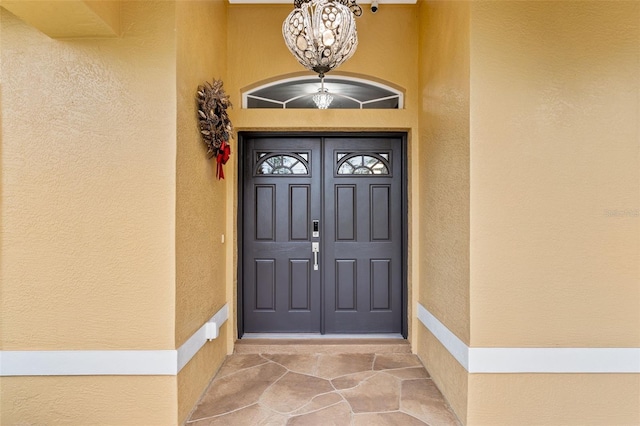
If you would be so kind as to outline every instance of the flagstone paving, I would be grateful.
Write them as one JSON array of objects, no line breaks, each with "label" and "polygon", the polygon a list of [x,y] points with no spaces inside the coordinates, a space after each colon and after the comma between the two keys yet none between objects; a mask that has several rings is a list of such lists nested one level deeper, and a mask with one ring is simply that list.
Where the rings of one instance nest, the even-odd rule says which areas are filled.
[{"label": "flagstone paving", "polygon": [[418,358],[411,353],[285,354],[236,354],[228,357],[187,421],[188,426],[222,425],[241,426],[266,425],[342,426],[353,425],[382,426],[400,425],[405,426],[419,425],[444,426],[460,424]]}]

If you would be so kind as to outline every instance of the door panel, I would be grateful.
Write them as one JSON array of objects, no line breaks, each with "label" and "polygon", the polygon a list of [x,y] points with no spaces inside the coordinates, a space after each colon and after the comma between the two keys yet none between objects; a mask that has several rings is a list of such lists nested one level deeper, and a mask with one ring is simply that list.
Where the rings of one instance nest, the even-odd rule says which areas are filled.
[{"label": "door panel", "polygon": [[320,272],[313,270],[312,263],[310,225],[312,218],[320,218],[320,140],[316,138],[299,139],[262,138],[247,140],[244,159],[243,232],[243,307],[245,332],[320,332]]},{"label": "door panel", "polygon": [[396,138],[324,138],[324,184],[325,202],[324,265],[325,269],[324,284],[325,295],[324,314],[325,333],[400,333],[402,321],[402,224],[401,146],[400,140]]},{"label": "door panel", "polygon": [[[304,138],[296,137],[261,137],[246,140],[243,170],[243,319],[245,332],[378,333],[400,333],[402,329],[403,302],[402,219],[402,140],[398,137],[381,138],[361,137]],[[319,243],[318,266],[316,271],[312,242]],[[313,235],[313,221],[319,221],[319,234]]]}]

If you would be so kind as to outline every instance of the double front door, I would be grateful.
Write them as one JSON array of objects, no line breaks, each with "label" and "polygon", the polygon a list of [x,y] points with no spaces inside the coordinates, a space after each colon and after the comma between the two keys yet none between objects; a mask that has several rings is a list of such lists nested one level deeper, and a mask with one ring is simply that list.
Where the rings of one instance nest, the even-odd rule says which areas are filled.
[{"label": "double front door", "polygon": [[402,136],[362,137],[278,137],[264,136],[244,138],[241,297],[244,333],[401,333],[403,310],[403,233]]}]

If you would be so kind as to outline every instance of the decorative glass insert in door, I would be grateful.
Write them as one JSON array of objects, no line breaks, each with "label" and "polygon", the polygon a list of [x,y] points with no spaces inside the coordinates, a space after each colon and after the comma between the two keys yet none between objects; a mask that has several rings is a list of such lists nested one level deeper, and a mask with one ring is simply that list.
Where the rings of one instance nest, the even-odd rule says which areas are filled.
[{"label": "decorative glass insert in door", "polygon": [[255,175],[309,175],[309,152],[272,153],[264,152],[258,152],[256,156],[256,162]]},{"label": "decorative glass insert in door", "polygon": [[391,175],[389,157],[389,152],[371,153],[349,153],[339,152],[337,155],[337,175]]}]

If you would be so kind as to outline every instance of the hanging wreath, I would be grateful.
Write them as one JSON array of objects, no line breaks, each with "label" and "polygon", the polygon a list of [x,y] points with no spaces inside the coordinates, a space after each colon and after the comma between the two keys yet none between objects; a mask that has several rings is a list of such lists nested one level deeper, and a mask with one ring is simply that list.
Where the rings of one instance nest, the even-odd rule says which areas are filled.
[{"label": "hanging wreath", "polygon": [[224,179],[223,165],[228,161],[230,153],[229,141],[233,130],[232,124],[227,114],[227,108],[232,106],[228,96],[223,89],[223,84],[222,80],[213,80],[213,83],[206,82],[202,85],[198,86],[196,99],[197,99],[200,132],[202,136],[203,141],[208,147],[207,153],[209,158],[215,157],[217,164],[216,175],[218,179]]}]

